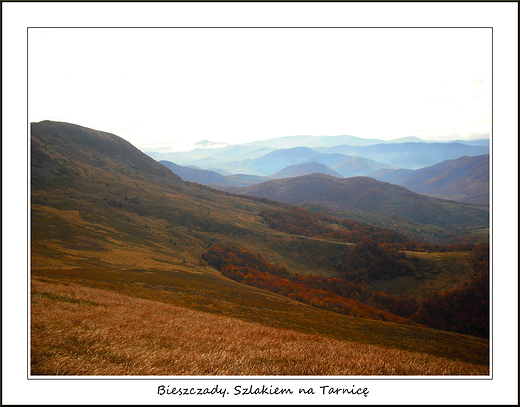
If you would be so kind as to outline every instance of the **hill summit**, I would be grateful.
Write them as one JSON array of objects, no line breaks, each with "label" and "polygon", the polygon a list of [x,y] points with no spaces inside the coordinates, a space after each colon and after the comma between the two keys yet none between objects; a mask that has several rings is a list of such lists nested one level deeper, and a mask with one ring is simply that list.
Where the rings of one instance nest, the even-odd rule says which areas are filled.
[{"label": "hill summit", "polygon": [[445,227],[455,223],[460,226],[475,226],[487,224],[488,213],[485,209],[429,197],[415,193],[403,187],[380,181],[367,177],[339,178],[324,174],[313,174],[300,177],[269,181],[246,187],[232,188],[228,190],[238,193],[256,196],[298,205],[318,205],[339,211],[354,211],[401,216],[422,224],[430,224]]}]

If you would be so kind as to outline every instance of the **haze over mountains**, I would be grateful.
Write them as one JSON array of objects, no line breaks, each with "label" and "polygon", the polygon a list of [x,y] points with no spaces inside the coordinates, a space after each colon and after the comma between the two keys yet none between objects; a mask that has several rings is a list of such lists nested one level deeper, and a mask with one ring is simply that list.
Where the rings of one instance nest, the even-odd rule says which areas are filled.
[{"label": "haze over mountains", "polygon": [[[341,177],[369,176],[382,181],[390,182],[429,196],[468,203],[489,205],[489,139],[448,142],[425,142],[415,138],[402,139],[399,143],[376,140],[366,140],[350,136],[324,137],[298,136],[212,149],[196,149],[190,152],[165,154],[147,153],[154,158],[168,157],[160,161],[183,179],[217,188],[240,187],[279,178],[303,176],[318,173]],[[349,141],[354,145],[333,145]],[[298,141],[308,146],[294,147]],[[276,149],[272,146],[290,146]],[[307,145],[323,145],[312,148]]]},{"label": "haze over mountains", "polygon": [[[389,167],[394,166],[400,168],[415,169],[436,164],[445,160],[458,158],[465,155],[471,156],[489,154],[489,139],[483,139],[463,141],[461,140],[448,142],[426,141],[415,138],[406,138],[388,142],[374,139],[370,140],[349,136],[322,137],[312,136],[292,136],[269,140],[209,149],[197,148],[190,151],[166,153],[145,152],[158,161],[164,160],[173,162],[179,165],[194,165],[206,169],[213,167],[225,169],[230,165],[233,169],[233,173],[239,171],[257,175],[270,175],[266,169],[261,173],[257,173],[258,167],[256,160],[276,150],[285,150],[288,159],[295,156],[294,147],[301,155],[301,161],[310,158],[309,154],[305,157],[305,151],[309,152],[313,151],[313,155],[339,153],[344,155],[369,159],[380,163]],[[301,163],[292,161],[289,165]],[[286,159],[285,155],[281,155],[281,159]]]}]

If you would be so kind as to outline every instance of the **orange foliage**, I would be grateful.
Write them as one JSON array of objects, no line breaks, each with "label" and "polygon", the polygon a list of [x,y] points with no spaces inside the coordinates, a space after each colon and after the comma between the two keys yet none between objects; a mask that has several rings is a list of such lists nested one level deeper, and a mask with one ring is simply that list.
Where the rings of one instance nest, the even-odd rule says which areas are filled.
[{"label": "orange foliage", "polygon": [[[206,252],[202,256],[209,264],[219,269],[224,276],[245,284],[272,291],[312,306],[356,317],[389,321],[400,323],[408,323],[408,320],[388,312],[364,304],[359,301],[370,297],[370,288],[365,285],[359,285],[337,278],[329,279],[315,275],[301,275],[294,273],[290,273],[283,267],[275,266],[268,263],[259,255],[235,245],[218,245],[212,247]],[[353,299],[348,297],[356,297],[360,299]]]},{"label": "orange foliage", "polygon": [[[368,279],[376,275],[381,278],[413,271],[413,265],[405,255],[369,239],[364,239],[349,252],[345,261],[339,264],[339,271],[344,272],[345,278],[327,278],[316,275],[300,275],[296,273],[289,273],[286,268],[270,264],[260,255],[236,245],[216,245],[207,250],[201,257],[209,264],[219,269],[224,276],[239,282],[280,294],[315,307],[356,317],[389,321],[410,324],[421,324],[437,329],[452,331],[485,338],[489,336],[489,245],[484,244],[474,247],[471,265],[479,277],[461,287],[442,293],[437,293],[419,303],[415,298],[392,295],[384,292],[376,292],[367,283]],[[385,275],[379,275],[382,269],[387,271]]]}]

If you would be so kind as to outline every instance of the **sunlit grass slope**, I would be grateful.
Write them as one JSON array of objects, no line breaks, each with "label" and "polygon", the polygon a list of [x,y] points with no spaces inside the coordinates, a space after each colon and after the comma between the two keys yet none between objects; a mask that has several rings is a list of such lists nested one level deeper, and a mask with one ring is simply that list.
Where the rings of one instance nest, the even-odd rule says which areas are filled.
[{"label": "sunlit grass slope", "polygon": [[[39,277],[33,279],[31,301],[32,341],[31,370],[32,375],[295,375],[488,375],[488,366],[434,355],[420,350],[418,344],[410,346],[418,350],[406,350],[379,345],[346,339],[363,333],[359,325],[348,326],[354,319],[333,317],[335,323],[342,322],[345,339],[334,339],[342,329],[331,335],[313,334],[308,332],[325,324],[318,319],[295,330],[272,325],[290,325],[298,316],[294,309],[300,307],[302,323],[307,312],[317,317],[319,312],[298,304],[288,308],[286,304],[276,312],[287,313],[288,323],[267,324],[267,319],[274,316],[272,307],[279,299],[273,297],[264,299],[264,323],[246,321],[263,318],[240,318],[200,311],[174,305],[179,294],[174,292],[161,291],[155,300],[142,298],[138,289],[130,289],[124,294],[108,289],[93,288],[61,278],[59,282],[53,279]],[[406,338],[402,327],[387,326],[387,335],[395,330],[409,346],[420,338]],[[365,327],[369,333],[372,324],[368,322]],[[263,295],[251,294],[252,300]],[[321,318],[328,317],[323,311]],[[217,306],[220,300],[212,303]],[[240,303],[234,307],[242,308]]]}]

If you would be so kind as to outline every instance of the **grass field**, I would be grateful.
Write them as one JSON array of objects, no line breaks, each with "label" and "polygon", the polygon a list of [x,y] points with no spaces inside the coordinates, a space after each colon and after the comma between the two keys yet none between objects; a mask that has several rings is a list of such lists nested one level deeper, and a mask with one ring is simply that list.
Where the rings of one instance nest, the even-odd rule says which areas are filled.
[{"label": "grass field", "polygon": [[346,341],[248,322],[239,319],[191,310],[158,301],[148,300],[73,284],[59,284],[39,279],[34,281],[32,299],[32,375],[39,375],[309,375],[484,375],[488,373],[487,367],[448,359],[421,352],[412,352]]}]

